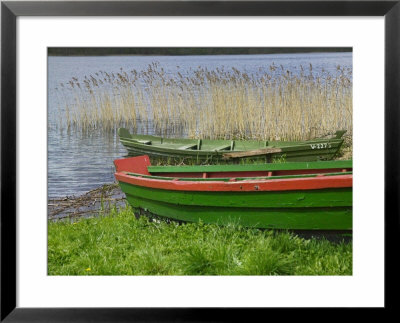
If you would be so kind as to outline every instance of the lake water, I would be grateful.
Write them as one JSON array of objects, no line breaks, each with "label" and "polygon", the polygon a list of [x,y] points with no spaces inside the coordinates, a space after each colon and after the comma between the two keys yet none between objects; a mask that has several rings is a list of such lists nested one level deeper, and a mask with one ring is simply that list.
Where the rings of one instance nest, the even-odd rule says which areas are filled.
[{"label": "lake water", "polygon": [[117,138],[115,131],[106,133],[98,131],[84,133],[70,129],[70,132],[57,126],[61,116],[64,112],[59,93],[56,89],[61,83],[65,84],[74,77],[82,79],[86,76],[95,75],[96,72],[103,71],[110,73],[118,73],[121,68],[126,71],[135,70],[139,71],[144,70],[153,62],[158,62],[168,75],[174,75],[179,72],[183,74],[189,74],[199,67],[203,67],[212,70],[223,67],[227,70],[234,68],[249,74],[263,73],[273,64],[279,67],[280,65],[295,74],[300,72],[300,65],[307,68],[311,63],[314,75],[325,71],[334,74],[338,65],[347,68],[352,68],[352,53],[305,53],[301,54],[242,55],[194,56],[114,56],[92,57],[48,57],[48,198],[78,195],[106,183],[114,182],[114,171],[113,160],[125,156],[126,151]]}]

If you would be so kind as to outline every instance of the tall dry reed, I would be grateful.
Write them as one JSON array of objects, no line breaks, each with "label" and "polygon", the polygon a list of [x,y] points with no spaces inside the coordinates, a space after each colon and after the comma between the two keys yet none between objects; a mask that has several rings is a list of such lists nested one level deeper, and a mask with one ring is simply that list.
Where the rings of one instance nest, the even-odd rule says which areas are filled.
[{"label": "tall dry reed", "polygon": [[345,129],[352,133],[352,70],[338,66],[335,73],[314,73],[311,64],[306,68],[299,66],[299,73],[293,73],[282,66],[270,65],[268,70],[251,75],[233,68],[229,70],[222,68],[211,70],[201,67],[184,76],[179,70],[175,76],[168,75],[158,63],[152,63],[147,69],[139,72],[134,70],[128,72],[122,69],[116,73],[100,71],[81,80],[74,78],[57,89],[62,93],[58,95],[63,127],[85,130],[96,128],[108,130],[121,126],[129,127],[138,133],[146,133],[150,131],[160,135],[175,136],[187,136],[193,138],[205,138],[281,140],[303,140]]}]

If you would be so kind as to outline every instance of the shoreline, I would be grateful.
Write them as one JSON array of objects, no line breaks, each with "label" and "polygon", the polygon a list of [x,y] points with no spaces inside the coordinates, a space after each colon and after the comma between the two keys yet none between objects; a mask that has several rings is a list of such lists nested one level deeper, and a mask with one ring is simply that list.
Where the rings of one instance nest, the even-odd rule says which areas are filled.
[{"label": "shoreline", "polygon": [[60,220],[70,218],[97,216],[101,213],[110,211],[112,208],[126,205],[125,194],[122,192],[118,183],[111,183],[107,184],[104,184],[96,188],[77,196],[69,196],[58,198],[48,198],[48,214],[47,216],[48,220]]},{"label": "shoreline", "polygon": [[[86,192],[80,195],[76,195],[53,198],[48,198],[47,203],[48,212],[47,216],[48,220],[58,220],[85,217],[97,216],[101,213],[107,213],[113,208],[127,205],[125,194],[121,190],[119,184],[114,182],[115,183],[107,183]],[[352,145],[352,136],[348,138],[347,137],[339,155],[332,160],[343,160],[352,159],[353,152]]]},{"label": "shoreline", "polygon": [[[125,207],[129,205],[123,192],[122,192],[118,183],[108,183],[89,191],[81,195],[75,196],[69,196],[62,198],[56,198],[48,199],[48,221],[55,222],[66,220],[85,219],[98,217],[103,214],[107,214]],[[352,234],[335,231],[330,232],[325,230],[314,231],[310,230],[288,230],[302,238],[306,239],[319,238],[323,237],[329,241],[338,243],[342,241],[347,242],[352,241]],[[154,222],[160,223],[159,217],[155,215],[148,215],[146,216]],[[278,232],[283,232],[286,230],[275,230]]]}]

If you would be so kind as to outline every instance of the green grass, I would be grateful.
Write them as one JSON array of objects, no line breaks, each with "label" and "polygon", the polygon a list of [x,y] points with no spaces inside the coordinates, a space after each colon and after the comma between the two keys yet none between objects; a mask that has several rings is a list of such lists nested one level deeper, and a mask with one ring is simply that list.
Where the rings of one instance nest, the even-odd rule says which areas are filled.
[{"label": "green grass", "polygon": [[304,239],[292,233],[243,228],[234,224],[222,227],[200,223],[177,224],[160,221],[155,222],[145,217],[136,219],[131,209],[127,208],[119,211],[113,209],[108,215],[87,219],[81,219],[75,222],[61,221],[48,223],[48,275],[55,275],[352,275],[352,244],[348,242],[330,242],[323,238]]}]

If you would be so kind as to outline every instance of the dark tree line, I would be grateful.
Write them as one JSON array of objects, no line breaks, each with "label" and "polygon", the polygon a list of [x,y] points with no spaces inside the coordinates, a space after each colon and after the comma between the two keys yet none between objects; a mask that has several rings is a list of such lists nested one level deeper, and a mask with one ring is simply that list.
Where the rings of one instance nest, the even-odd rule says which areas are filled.
[{"label": "dark tree line", "polygon": [[352,52],[352,47],[310,47],[302,48],[296,47],[272,48],[274,47],[262,48],[255,47],[249,48],[242,48],[238,47],[228,48],[205,48],[195,47],[187,48],[183,47],[179,48],[154,47],[130,48],[82,48],[84,47],[66,48],[59,47],[55,48],[48,48],[48,55],[53,56],[96,56],[141,55],[216,55],[251,54],[263,54],[286,53],[298,53],[321,52]]}]

